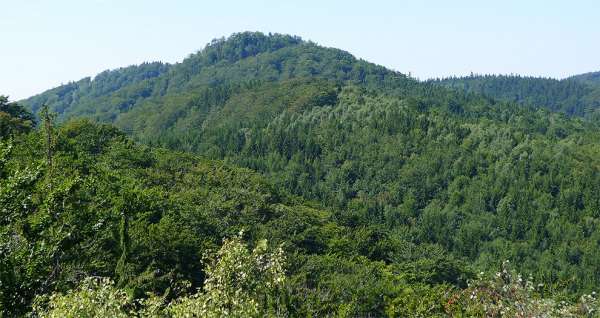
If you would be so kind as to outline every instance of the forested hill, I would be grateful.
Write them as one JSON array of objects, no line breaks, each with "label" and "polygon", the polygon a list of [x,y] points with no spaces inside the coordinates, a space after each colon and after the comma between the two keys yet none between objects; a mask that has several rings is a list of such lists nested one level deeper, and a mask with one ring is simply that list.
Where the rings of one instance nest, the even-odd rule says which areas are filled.
[{"label": "forested hill", "polygon": [[[82,116],[114,124],[143,144],[193,152],[258,171],[281,188],[332,209],[339,221],[348,226],[372,226],[394,232],[413,243],[438,244],[454,255],[468,259],[484,269],[497,265],[499,259],[514,259],[522,271],[533,274],[540,280],[571,291],[588,290],[599,284],[596,248],[589,240],[597,230],[584,231],[588,217],[596,218],[595,211],[600,201],[597,149],[598,129],[594,124],[518,103],[494,100],[488,96],[449,89],[430,83],[421,83],[404,75],[358,59],[341,50],[325,48],[292,36],[241,33],[210,43],[201,51],[174,65],[149,64],[110,72],[99,79],[126,78],[139,79],[127,85],[122,81],[98,80],[100,95],[81,89],[73,89],[71,103],[59,108],[49,92],[26,101],[34,109],[45,101],[64,118]],[[561,82],[547,80],[556,96],[573,90],[563,90]],[[576,259],[572,257],[566,246],[577,246]],[[570,84],[587,92],[587,86],[569,80]],[[578,234],[566,235],[566,223]],[[548,262],[553,262],[553,269],[548,271]]]},{"label": "forested hill", "polygon": [[[511,299],[501,304],[528,302],[536,310],[558,298],[573,300],[600,287],[600,129],[596,121],[577,118],[579,106],[572,109],[566,101],[590,94],[591,85],[575,80],[545,82],[541,87],[536,79],[506,79],[506,97],[466,88],[465,83],[421,82],[335,49],[325,48],[292,36],[241,33],[209,43],[203,50],[174,65],[152,63],[106,72],[101,76],[62,86],[24,101],[34,111],[46,103],[64,125],[58,130],[56,150],[68,179],[56,179],[48,192],[52,171],[44,167],[43,131],[29,132],[31,114],[15,120],[15,106],[5,100],[9,137],[2,145],[3,178],[15,184],[2,193],[20,214],[3,221],[3,239],[19,248],[5,263],[19,265],[31,249],[44,252],[39,277],[16,276],[12,270],[4,275],[22,284],[42,284],[20,304],[25,311],[35,293],[68,290],[81,280],[80,276],[102,274],[119,280],[118,287],[130,290],[139,297],[149,291],[160,294],[188,281],[195,287],[204,285],[212,267],[189,267],[203,251],[218,244],[219,234],[231,238],[240,228],[250,228],[245,241],[254,247],[263,238],[288,244],[289,264],[285,300],[294,316],[365,316],[500,315],[499,298]],[[85,223],[68,219],[82,235],[75,239],[61,237],[46,251],[54,231],[62,230],[61,218],[48,213],[48,207],[78,211],[80,202],[93,202],[80,212],[107,231],[98,234]],[[514,282],[506,270],[488,282],[485,276],[499,269],[506,259],[528,279]],[[89,264],[76,257],[82,248],[98,243],[109,259],[91,258]],[[54,252],[73,247],[64,260],[68,276],[53,277]],[[519,80],[530,85],[530,100],[514,99]],[[504,79],[498,76],[491,92],[501,93]],[[485,275],[473,285],[464,285],[479,270]],[[116,268],[106,265],[116,260],[129,265]],[[122,132],[92,122],[112,123]],[[87,267],[83,275],[74,269],[81,263]],[[4,305],[17,300],[4,293]],[[85,117],[93,121],[72,121],[71,117]],[[98,185],[84,192],[85,182]],[[540,316],[532,311],[512,315]],[[122,232],[129,225],[131,235]]]},{"label": "forested hill", "polygon": [[[396,94],[442,95],[447,93],[433,86],[442,86],[463,92],[481,94],[498,99],[583,117],[598,117],[600,106],[600,72],[583,74],[560,80],[547,78],[495,75],[476,75],[419,82],[405,75],[365,61],[357,59],[347,52],[337,49],[323,47],[295,36],[276,34],[267,35],[257,32],[245,32],[212,41],[202,50],[173,65],[158,62],[148,63],[103,72],[92,78],[87,78],[52,89],[23,101],[35,114],[43,103],[59,114],[61,119],[79,116],[90,117],[102,122],[116,122],[119,127],[132,127],[130,120],[120,120],[124,114],[148,104],[163,104],[172,100],[175,104],[194,103],[202,96],[201,90],[234,86],[253,85],[266,82],[277,82],[292,79],[313,79],[318,78],[343,84],[355,84]],[[178,108],[178,114],[170,114],[169,119],[176,120],[184,110]]]},{"label": "forested hill", "polygon": [[[49,105],[51,110],[62,116],[69,116],[88,115],[96,113],[124,110],[135,98],[149,97],[149,91],[145,88],[148,83],[152,83],[156,78],[170,69],[171,65],[155,62],[126,67],[110,71],[105,71],[95,76],[93,80],[89,77],[51,89],[41,94],[28,99],[27,104],[33,112],[37,113],[43,104]],[[110,98],[115,92],[128,89],[129,100]],[[107,104],[109,99],[111,103],[116,103],[115,107],[107,109],[97,109],[103,103]]]},{"label": "forested hill", "polygon": [[591,73],[586,73],[570,77],[570,79],[587,83],[591,84],[600,85],[600,72],[589,72]]},{"label": "forested hill", "polygon": [[[39,130],[32,129],[33,116],[17,104],[0,98],[0,313],[4,316],[65,317],[219,317],[228,312],[237,317],[412,316],[514,316],[587,317],[600,308],[596,298],[588,294],[577,301],[565,300],[565,287],[576,295],[596,284],[598,243],[597,206],[589,206],[589,200],[597,200],[593,185],[578,198],[578,191],[595,182],[592,176],[578,181],[570,177],[569,165],[579,165],[577,173],[597,175],[597,163],[587,164],[595,148],[588,147],[585,135],[577,134],[554,144],[562,154],[540,172],[540,165],[553,155],[538,152],[546,147],[542,135],[510,152],[509,159],[489,168],[504,178],[493,184],[496,198],[504,193],[505,179],[521,178],[495,211],[471,211],[486,200],[484,192],[474,192],[494,174],[470,185],[486,158],[486,142],[503,148],[499,156],[511,146],[502,136],[511,135],[510,130],[483,129],[457,147],[479,149],[473,162],[462,161],[455,172],[465,176],[453,182],[449,208],[440,209],[445,196],[441,196],[421,213],[421,194],[412,182],[426,181],[423,190],[442,180],[432,169],[444,151],[456,147],[456,135],[440,125],[444,115],[429,123],[422,112],[370,95],[350,106],[352,91],[331,114],[307,112],[313,124],[319,126],[332,151],[343,136],[328,138],[337,128],[319,120],[339,114],[346,119],[354,139],[366,127],[376,127],[378,118],[389,117],[382,127],[387,133],[375,129],[349,148],[340,150],[341,159],[351,149],[373,143],[366,153],[407,163],[400,176],[390,175],[394,168],[383,161],[377,163],[385,169],[377,176],[364,159],[359,166],[345,159],[341,167],[334,163],[329,196],[340,190],[340,200],[359,182],[381,191],[361,175],[363,169],[394,191],[412,188],[399,207],[393,206],[393,191],[372,196],[362,192],[337,216],[288,193],[252,171],[184,153],[136,145],[114,127],[76,119],[54,127],[51,114],[44,110]],[[377,140],[392,139],[413,113],[418,127],[431,126],[434,142],[425,153],[447,144],[430,162],[395,155],[392,147],[377,154]],[[517,274],[503,258],[510,258],[543,266],[539,285]],[[414,147],[427,138],[424,129],[413,127],[395,142],[399,151],[418,155]],[[545,195],[545,185],[536,193],[518,194],[529,186],[523,175],[533,173],[534,183],[547,184],[560,200]],[[480,244],[487,245],[482,269],[468,263]],[[529,209],[545,203],[542,212],[526,216],[521,210],[530,198]],[[375,114],[362,125],[355,120],[371,110]],[[338,160],[324,148],[324,162]],[[305,174],[294,161],[292,170]],[[558,185],[544,175],[561,180]],[[315,169],[327,168],[315,161]],[[487,270],[476,277],[474,270]],[[516,130],[513,138],[524,137]],[[495,236],[493,244],[484,241]],[[531,160],[541,155],[542,162]]]},{"label": "forested hill", "polygon": [[588,73],[561,80],[546,78],[498,75],[474,75],[466,77],[456,77],[434,80],[428,82],[461,91],[472,92],[486,95],[493,98],[525,104],[571,115],[596,119],[600,117],[600,73]]},{"label": "forested hill", "polygon": [[336,49],[322,47],[294,36],[245,32],[232,35],[226,39],[213,40],[203,50],[191,55],[182,62],[174,65],[168,65],[160,63],[148,63],[101,73],[92,80],[88,78],[58,87],[23,101],[34,113],[45,103],[62,118],[77,116],[87,116],[103,122],[119,122],[123,114],[149,104],[161,104],[172,101],[177,104],[196,103],[198,98],[203,98],[203,89],[247,85],[255,85],[261,82],[273,82],[297,78],[321,78],[338,82],[362,84],[372,87],[384,87],[397,90],[411,88],[417,83],[404,75],[370,63],[356,59],[349,53]]}]

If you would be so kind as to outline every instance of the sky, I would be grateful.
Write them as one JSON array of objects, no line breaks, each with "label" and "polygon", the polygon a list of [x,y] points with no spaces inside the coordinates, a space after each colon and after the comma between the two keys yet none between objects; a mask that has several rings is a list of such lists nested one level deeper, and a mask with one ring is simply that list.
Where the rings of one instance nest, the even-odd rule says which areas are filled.
[{"label": "sky", "polygon": [[244,31],[257,31],[298,35],[321,45],[346,50],[358,57],[422,79],[474,73],[483,74],[517,74],[561,78],[576,74],[600,70],[600,1],[594,0],[477,0],[354,1],[320,0],[287,1],[283,0],[229,1],[225,0],[202,1],[170,0],[166,1],[144,0],[0,0],[0,95],[9,95],[12,100],[23,99],[53,87],[107,70],[148,61],[178,62],[202,48],[213,39]]}]

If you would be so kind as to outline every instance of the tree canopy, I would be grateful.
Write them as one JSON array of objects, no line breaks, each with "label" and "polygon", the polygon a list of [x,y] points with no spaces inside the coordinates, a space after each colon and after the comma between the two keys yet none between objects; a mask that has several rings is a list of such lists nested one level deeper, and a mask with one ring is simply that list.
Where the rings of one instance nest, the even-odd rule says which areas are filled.
[{"label": "tree canopy", "polygon": [[317,45],[294,36],[245,32],[211,42],[202,50],[175,64],[149,63],[101,73],[95,77],[64,85],[21,102],[35,112],[45,105],[59,116],[56,124],[47,112],[39,129],[33,129],[34,117],[16,104],[0,98],[7,129],[0,137],[0,310],[11,316],[38,310],[41,315],[81,315],[70,311],[79,300],[84,312],[166,317],[221,312],[251,316],[536,316],[591,316],[599,305],[593,293],[600,284],[600,128],[593,115],[596,110],[592,78],[563,80],[486,76],[423,82],[353,57],[347,52]]}]

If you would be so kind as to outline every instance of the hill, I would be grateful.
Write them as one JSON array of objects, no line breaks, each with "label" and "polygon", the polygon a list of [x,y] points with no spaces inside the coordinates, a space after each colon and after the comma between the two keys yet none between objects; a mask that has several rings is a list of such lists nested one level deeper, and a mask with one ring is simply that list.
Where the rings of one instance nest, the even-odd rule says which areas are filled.
[{"label": "hill", "polygon": [[600,85],[600,72],[592,72],[588,73],[577,75],[570,77],[570,79],[594,85]]},{"label": "hill", "polygon": [[[143,298],[151,292],[169,299],[192,293],[205,282],[207,269],[203,256],[208,256],[221,245],[223,239],[237,237],[242,229],[244,241],[254,247],[266,238],[274,246],[282,245],[287,256],[286,273],[290,281],[285,302],[299,317],[311,313],[332,314],[342,305],[352,306],[354,312],[383,313],[387,305],[380,292],[393,299],[405,285],[418,280],[441,286],[447,284],[464,285],[464,279],[470,275],[468,268],[440,250],[417,249],[412,256],[405,255],[406,262],[393,265],[407,267],[404,273],[413,273],[412,281],[391,273],[392,265],[379,261],[382,255],[399,253],[404,243],[375,228],[363,227],[353,232],[333,220],[330,213],[280,191],[254,172],[187,154],[135,145],[114,127],[79,120],[68,122],[50,131],[41,130],[0,138],[0,249],[0,312],[9,316],[22,315],[29,310],[33,297],[56,292],[66,292],[76,287],[85,277],[110,277],[133,297]],[[418,271],[409,270],[416,261],[422,265]],[[350,284],[361,284],[361,288],[349,289]],[[49,133],[52,141],[49,147],[45,142]],[[391,281],[401,284],[391,288]],[[428,267],[427,275],[419,273]]]},{"label": "hill", "polygon": [[[532,293],[506,265],[501,280],[475,278],[471,266],[446,252],[442,246],[425,242],[413,243],[399,232],[365,222],[346,225],[331,213],[279,189],[252,171],[188,154],[136,145],[114,127],[96,124],[86,120],[71,120],[56,128],[46,120],[42,129],[30,132],[19,130],[0,136],[0,249],[0,312],[9,316],[20,316],[33,309],[36,316],[82,316],[98,314],[125,317],[130,315],[172,317],[202,313],[219,316],[226,310],[246,316],[283,315],[287,316],[370,315],[383,316],[430,315],[472,315],[482,312],[548,313],[559,309],[563,313],[575,313],[597,304],[588,302],[568,306]],[[484,295],[491,290],[498,291],[506,304],[519,302],[527,304],[526,312],[513,304],[494,308]],[[18,104],[10,103],[16,117],[26,113]],[[207,260],[222,243],[214,261]],[[474,293],[483,297],[479,301],[467,296]],[[273,246],[281,245],[281,250],[267,248],[267,241]],[[468,287],[466,279],[475,279]],[[512,293],[504,293],[508,285]]]},{"label": "hill", "polygon": [[559,80],[546,78],[498,75],[474,75],[466,77],[440,79],[429,81],[431,83],[461,91],[479,93],[496,99],[514,102],[547,109],[551,111],[564,113],[570,116],[577,116],[597,119],[600,112],[600,83],[598,79],[598,73],[590,73]]},{"label": "hill", "polygon": [[35,113],[44,103],[63,118],[84,115],[103,122],[118,122],[121,115],[139,107],[143,104],[162,104],[172,100],[178,104],[198,102],[197,98],[203,98],[202,91],[208,88],[229,88],[229,86],[252,85],[263,82],[277,82],[283,80],[299,78],[321,78],[341,82],[362,83],[371,86],[382,86],[386,85],[396,88],[413,85],[417,83],[403,75],[355,58],[348,53],[337,49],[324,48],[294,36],[245,32],[236,34],[226,39],[214,40],[202,50],[191,55],[182,62],[174,65],[167,65],[160,63],[148,63],[101,73],[92,80],[88,78],[58,87],[23,101]]},{"label": "hill", "polygon": [[[59,113],[60,120],[81,116],[116,125],[141,144],[155,148],[167,148],[164,167],[140,166],[141,172],[161,175],[163,170],[184,172],[189,168],[167,168],[188,157],[172,150],[191,152],[229,167],[240,166],[261,173],[265,186],[298,198],[300,206],[310,205],[328,221],[310,229],[305,238],[294,240],[295,229],[282,233],[278,225],[251,236],[256,238],[279,233],[276,241],[299,242],[303,254],[319,255],[318,259],[306,258],[291,267],[301,271],[292,279],[311,291],[304,302],[295,303],[301,312],[334,313],[344,304],[353,315],[399,310],[413,306],[405,301],[434,293],[440,285],[464,288],[465,279],[474,271],[494,272],[507,259],[522,273],[543,285],[535,293],[573,298],[598,287],[600,276],[600,191],[600,129],[595,122],[564,114],[589,116],[582,103],[572,107],[569,101],[587,97],[591,86],[574,81],[495,78],[489,92],[507,95],[503,97],[465,87],[465,83],[419,82],[404,75],[355,58],[345,52],[316,45],[293,36],[244,33],[212,42],[203,50],[174,65],[146,64],[105,73],[105,79],[116,79],[95,84],[97,79],[71,83],[70,93],[59,96],[60,87],[24,101],[35,111],[44,103]],[[249,185],[244,176],[236,176],[217,192],[229,198],[228,187],[243,193]],[[149,184],[180,184],[174,192],[199,191],[198,185],[164,177]],[[209,202],[207,220],[221,219],[220,206]],[[399,279],[410,284],[398,292],[389,283]],[[117,152],[99,161],[103,167],[119,156]],[[527,98],[514,98],[513,93],[524,86]],[[291,205],[285,194],[268,194],[282,198],[277,204]],[[293,224],[303,217],[294,213],[286,222]],[[82,139],[75,144],[104,139],[95,136]],[[366,286],[352,295],[341,290],[354,290],[356,286]],[[72,154],[76,163],[89,155]],[[268,219],[258,215],[249,225]],[[144,174],[131,177],[135,180],[146,180]],[[189,178],[205,180],[204,176],[192,174]],[[322,304],[319,310],[309,306],[314,303]],[[362,267],[376,274],[364,274]],[[120,82],[117,78],[138,79]],[[472,79],[478,85],[485,80]],[[182,205],[193,211],[194,205]],[[116,173],[128,175],[127,169]]]}]

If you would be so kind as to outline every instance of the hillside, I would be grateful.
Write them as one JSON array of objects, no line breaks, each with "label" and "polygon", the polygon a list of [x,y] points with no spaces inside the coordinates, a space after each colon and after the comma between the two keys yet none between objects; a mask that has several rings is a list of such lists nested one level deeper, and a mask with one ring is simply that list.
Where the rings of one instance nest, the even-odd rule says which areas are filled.
[{"label": "hillside", "polygon": [[570,79],[594,85],[600,85],[600,72],[589,72],[591,73],[586,73],[570,77]]},{"label": "hillside", "polygon": [[[474,278],[473,272],[494,273],[508,259],[515,269],[539,284],[526,299],[548,296],[572,300],[600,286],[600,129],[596,122],[576,117],[591,117],[596,110],[592,86],[575,80],[560,81],[513,77],[476,77],[423,83],[362,60],[338,49],[325,48],[292,36],[243,33],[215,41],[177,65],[150,63],[121,69],[56,88],[23,102],[35,112],[45,103],[64,121],[57,148],[66,178],[51,188],[71,194],[68,178],[102,185],[100,189],[78,193],[96,207],[113,211],[112,240],[103,245],[110,260],[91,259],[87,272],[119,279],[119,288],[163,293],[171,281],[188,280],[198,287],[204,280],[201,267],[187,268],[207,249],[217,247],[222,237],[232,237],[242,228],[248,228],[246,240],[251,246],[263,238],[289,245],[289,304],[297,316],[325,315],[347,311],[348,315],[411,315],[423,308],[434,308],[424,316],[453,313],[451,295],[467,295],[466,278]],[[20,137],[6,175],[16,175],[44,159],[41,130]],[[127,223],[139,249],[124,245],[116,229]],[[106,264],[124,257],[132,263],[125,276]],[[24,194],[48,186],[46,177],[14,198],[15,210]],[[120,127],[136,144],[113,128],[79,120],[68,121],[75,116]],[[59,279],[58,290],[72,288],[78,275]],[[38,198],[41,207],[56,201],[53,191]],[[117,215],[133,201],[131,221]],[[143,231],[166,216],[164,229]],[[123,250],[141,253],[136,258],[123,256]],[[461,302],[462,314],[468,316],[470,305]],[[21,223],[14,221],[9,228],[20,228]]]},{"label": "hillside", "polygon": [[[91,315],[169,317],[203,313],[220,316],[226,309],[249,316],[320,316],[339,315],[436,316],[477,315],[482,312],[580,313],[583,307],[596,308],[595,299],[574,305],[560,304],[552,298],[542,298],[520,282],[519,276],[504,264],[500,278],[475,277],[472,266],[448,253],[438,244],[415,242],[401,232],[365,222],[351,224],[312,204],[288,194],[252,171],[188,154],[136,145],[114,127],[75,119],[54,128],[45,121],[42,129],[31,131],[16,130],[0,136],[0,249],[0,312],[8,316],[22,316],[33,308],[34,314],[42,317]],[[497,291],[507,305],[495,307],[484,296],[491,290]],[[11,102],[12,118],[28,113]],[[527,303],[526,312],[511,303]],[[482,295],[480,299],[468,298],[472,294]],[[397,222],[405,222],[399,214]],[[466,279],[474,279],[468,287]]]},{"label": "hillside", "polygon": [[7,136],[22,132],[27,132],[36,126],[35,125],[34,115],[16,103],[8,101],[8,97],[2,96],[0,94],[0,136]]},{"label": "hillside", "polygon": [[590,73],[559,80],[547,78],[497,75],[474,75],[466,77],[450,78],[428,81],[432,83],[460,91],[482,94],[496,99],[524,104],[545,109],[556,112],[561,112],[571,116],[575,116],[591,118],[596,118],[600,116],[600,84],[598,73]]},{"label": "hillside", "polygon": [[[321,47],[292,36],[244,33],[216,41],[157,77],[131,84],[97,99],[95,106],[84,108],[95,120],[107,119],[146,145],[194,152],[213,159],[220,159],[261,172],[279,187],[332,209],[340,221],[349,226],[369,225],[390,230],[409,242],[437,244],[458,257],[468,259],[484,270],[498,265],[500,259],[514,260],[521,270],[548,284],[566,287],[571,291],[590,290],[599,283],[589,274],[599,270],[592,259],[598,254],[587,243],[595,231],[583,231],[588,216],[594,218],[598,199],[598,168],[595,143],[599,131],[594,125],[518,104],[495,101],[485,96],[452,91],[427,83],[420,83],[405,76],[354,58],[345,52]],[[570,225],[580,234],[566,236],[574,241],[550,239],[564,236],[564,228],[553,228],[553,222]],[[122,111],[113,111],[115,96],[135,96]],[[84,104],[75,103],[62,113],[63,119],[76,115],[70,110],[83,109]],[[142,82],[148,89],[148,95],[131,94]],[[566,251],[570,245],[577,246],[578,256],[575,262]],[[556,90],[563,87],[559,82],[550,82]],[[547,271],[547,262],[553,262],[553,270]]]},{"label": "hillside", "polygon": [[[386,305],[380,290],[393,299],[405,285],[417,279],[433,284],[463,284],[470,271],[465,266],[439,250],[416,249],[413,256],[404,255],[405,261],[389,265],[379,261],[382,255],[400,255],[404,243],[375,228],[363,227],[353,232],[333,221],[329,212],[313,207],[278,190],[257,174],[247,170],[185,154],[135,145],[113,127],[93,124],[86,121],[71,121],[54,130],[51,161],[46,157],[45,130],[0,139],[0,203],[2,207],[0,223],[0,283],[0,311],[10,316],[26,312],[34,296],[73,288],[86,277],[110,277],[131,294],[140,298],[150,291],[171,299],[192,292],[203,284],[207,270],[203,258],[221,245],[223,238],[233,238],[244,229],[243,239],[253,246],[266,238],[272,246],[283,245],[286,256],[289,294],[285,300],[298,316],[305,316],[307,312],[331,313],[344,303],[353,304],[355,312],[383,313]],[[413,273],[412,281],[390,272],[398,266],[406,266],[404,274]],[[351,291],[346,287],[355,283],[364,286]],[[419,271],[409,269],[419,263]],[[392,281],[402,284],[389,288]],[[376,276],[363,276],[365,270]],[[321,299],[320,292],[330,296]],[[331,267],[336,262],[341,269]],[[447,272],[462,274],[449,276]],[[427,276],[420,272],[427,269]]]},{"label": "hillside", "polygon": [[186,58],[183,62],[172,65],[165,65],[161,63],[148,63],[101,73],[92,80],[88,78],[58,87],[23,101],[35,113],[44,103],[63,118],[83,115],[104,122],[119,122],[121,115],[137,108],[144,104],[163,104],[172,101],[177,104],[198,103],[204,90],[208,88],[226,88],[300,78],[310,79],[319,78],[340,82],[364,84],[368,86],[387,87],[398,89],[415,86],[416,82],[403,75],[373,64],[358,60],[348,53],[340,50],[321,47],[311,42],[304,41],[297,37],[276,34],[268,35],[247,32],[235,34],[228,38],[215,40],[207,45],[204,49]]}]

